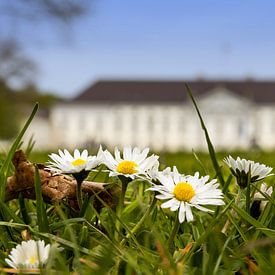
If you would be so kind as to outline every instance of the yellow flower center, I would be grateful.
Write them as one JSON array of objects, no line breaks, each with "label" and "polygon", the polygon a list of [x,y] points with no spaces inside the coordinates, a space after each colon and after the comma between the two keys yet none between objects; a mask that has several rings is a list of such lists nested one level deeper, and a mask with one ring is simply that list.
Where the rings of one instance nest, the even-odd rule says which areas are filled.
[{"label": "yellow flower center", "polygon": [[190,200],[194,197],[195,193],[194,189],[193,188],[189,183],[185,182],[179,182],[174,188],[173,193],[175,196],[177,200],[181,201],[190,202]]},{"label": "yellow flower center", "polygon": [[74,166],[79,166],[83,165],[88,161],[81,159],[76,159],[70,163]]},{"label": "yellow flower center", "polygon": [[30,258],[29,261],[30,264],[35,264],[37,260],[38,259],[34,256]]},{"label": "yellow flower center", "polygon": [[116,170],[118,172],[124,174],[133,174],[137,172],[136,166],[137,168],[138,164],[133,161],[123,160],[125,161],[120,162],[117,167]]}]

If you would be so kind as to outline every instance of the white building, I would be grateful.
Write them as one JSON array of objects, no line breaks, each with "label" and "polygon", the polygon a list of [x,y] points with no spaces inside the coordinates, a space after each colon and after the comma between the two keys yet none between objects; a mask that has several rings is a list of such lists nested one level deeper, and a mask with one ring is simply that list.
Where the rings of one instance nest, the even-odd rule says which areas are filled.
[{"label": "white building", "polygon": [[[197,115],[185,90],[184,82],[148,81],[101,81],[86,90],[74,99],[65,103],[61,103],[52,108],[46,124],[46,120],[34,122],[28,133],[34,132],[37,143],[36,148],[73,148],[92,145],[103,144],[109,147],[129,145],[143,147],[148,146],[155,150],[167,150],[171,151],[182,150],[206,150],[205,138]],[[247,149],[253,146],[258,146],[264,149],[275,148],[275,93],[275,82],[235,81],[192,81],[188,83],[192,89],[214,145],[217,149]],[[40,129],[34,130],[37,122]]]}]

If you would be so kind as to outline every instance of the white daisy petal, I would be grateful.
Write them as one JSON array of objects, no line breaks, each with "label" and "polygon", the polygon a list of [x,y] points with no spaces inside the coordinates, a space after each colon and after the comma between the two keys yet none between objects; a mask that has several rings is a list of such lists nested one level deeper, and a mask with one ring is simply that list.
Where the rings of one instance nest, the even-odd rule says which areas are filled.
[{"label": "white daisy petal", "polygon": [[10,259],[5,259],[5,262],[11,267],[15,269],[17,269],[17,267],[15,263],[14,264],[15,260],[16,259],[8,260]]},{"label": "white daisy petal", "polygon": [[159,195],[156,195],[157,200],[158,199],[162,199],[160,200],[165,199],[170,199],[174,197],[172,194],[163,194]]},{"label": "white daisy petal", "polygon": [[50,154],[49,156],[53,161],[58,163],[62,162],[63,159],[61,159],[63,158],[58,155],[53,153],[54,154]]},{"label": "white daisy petal", "polygon": [[144,171],[146,171],[150,170],[158,164],[158,156],[153,155],[147,158],[143,161],[140,163],[139,164],[140,169]]},{"label": "white daisy petal", "polygon": [[187,203],[185,204],[186,212],[186,218],[187,222],[193,221],[194,217],[193,219],[193,216],[190,205]]},{"label": "white daisy petal", "polygon": [[123,154],[124,161],[125,160],[132,160],[132,151],[131,147],[124,147]]},{"label": "white daisy petal", "polygon": [[114,170],[115,170],[116,167],[118,163],[113,157],[110,152],[109,152],[106,150],[103,152],[105,157],[103,160],[103,164],[105,164],[109,169]]},{"label": "white daisy petal", "polygon": [[208,205],[216,205],[218,206],[226,204],[220,199],[199,199],[201,200],[197,200],[196,204],[197,202],[197,204]]},{"label": "white daisy petal", "polygon": [[185,218],[186,211],[185,204],[186,203],[182,202],[180,204],[179,215],[178,213],[179,217],[179,221],[180,223],[184,222]]},{"label": "white daisy petal", "polygon": [[262,193],[266,194],[264,195],[271,196],[273,191],[273,187],[271,185],[268,189],[266,183],[262,183],[260,188],[261,191],[263,193],[257,192],[254,195],[254,201],[261,201],[260,204],[260,210],[263,211],[265,207],[268,202],[268,201],[264,196]]},{"label": "white daisy petal", "polygon": [[172,193],[173,189],[174,191],[175,184],[171,175],[167,175],[167,176],[160,174],[158,178],[158,179],[161,183],[162,185],[166,187],[166,189]]},{"label": "white daisy petal", "polygon": [[193,205],[194,207],[201,211],[205,212],[209,212],[213,213],[214,211],[207,208],[203,207],[199,205]]},{"label": "white daisy petal", "polygon": [[[64,152],[64,156],[63,158],[61,154],[61,157],[64,159],[66,159],[70,161],[73,161],[74,158],[73,157],[69,152],[69,151],[65,149]],[[60,151],[62,152],[61,149]]]},{"label": "white daisy petal", "polygon": [[181,181],[180,178],[180,174],[179,174],[177,169],[175,165],[173,168],[173,174],[172,172],[174,182],[180,182]]},{"label": "white daisy petal", "polygon": [[136,160],[137,156],[139,156],[141,151],[140,150],[138,147],[135,147],[133,150],[133,160],[136,161],[138,160]]},{"label": "white daisy petal", "polygon": [[178,210],[181,204],[181,202],[175,199],[174,198],[173,204],[170,209],[171,211],[175,211]]},{"label": "white daisy petal", "polygon": [[145,148],[143,151],[135,156],[135,161],[139,164],[146,159],[147,156],[149,152],[149,148]]},{"label": "white daisy petal", "polygon": [[121,161],[121,157],[119,149],[116,147],[115,150],[115,157],[116,161],[120,162]]},{"label": "white daisy petal", "polygon": [[78,149],[75,149],[74,152],[74,159],[77,159],[81,157],[80,153]]},{"label": "white daisy petal", "polygon": [[174,198],[166,202],[161,205],[161,208],[170,208],[175,205],[176,200]]},{"label": "white daisy petal", "polygon": [[86,148],[81,154],[80,158],[85,159],[89,158],[88,157],[88,151]]},{"label": "white daisy petal", "polygon": [[146,172],[147,177],[150,181],[150,182],[154,180],[157,180],[157,178],[159,174],[160,173],[162,173],[159,170],[159,162],[157,161],[152,167],[152,168],[147,171]]}]

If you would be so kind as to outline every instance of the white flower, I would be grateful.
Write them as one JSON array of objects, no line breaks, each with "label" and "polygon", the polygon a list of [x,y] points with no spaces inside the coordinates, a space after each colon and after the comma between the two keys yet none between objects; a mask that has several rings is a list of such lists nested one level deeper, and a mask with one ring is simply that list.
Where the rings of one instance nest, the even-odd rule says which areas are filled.
[{"label": "white flower", "polygon": [[251,181],[252,183],[260,180],[265,178],[265,177],[273,175],[274,174],[270,174],[272,170],[272,168],[263,164],[258,163],[254,163],[256,162],[250,160],[242,159],[238,156],[236,160],[230,156],[226,158],[225,157],[224,161],[229,167],[232,173],[236,178],[239,185],[243,188],[247,186],[248,174],[250,168],[251,174]]},{"label": "white flower", "polygon": [[117,147],[115,150],[115,158],[109,151],[105,150],[103,153],[104,156],[102,161],[110,170],[110,176],[115,176],[122,175],[129,178],[133,179],[140,175],[146,175],[151,172],[149,171],[158,165],[158,156],[154,155],[147,157],[149,152],[149,148],[147,148],[142,151],[136,147],[132,149],[131,147],[125,147],[123,150],[123,155],[121,158],[121,154]]},{"label": "white flower", "polygon": [[[268,201],[267,200],[260,192],[256,192],[254,195],[254,200],[256,200],[261,201],[260,208],[260,209],[262,212],[265,207]],[[260,188],[261,192],[267,195],[267,196],[271,196],[273,191],[273,187],[271,185],[268,189],[268,185],[267,187],[266,183],[262,183]]]},{"label": "white flower", "polygon": [[[47,169],[51,171],[56,174],[74,174],[79,173],[82,171],[89,171],[99,165],[100,163],[98,156],[88,156],[88,150],[84,150],[82,153],[77,149],[74,150],[74,155],[72,156],[65,148],[64,152],[61,150],[58,151],[60,155],[53,153],[48,156],[50,157],[52,161],[48,162]],[[100,153],[101,147],[99,150],[99,155]]]},{"label": "white flower", "polygon": [[157,191],[157,192],[161,193],[155,197],[162,200],[168,200],[160,206],[163,208],[170,208],[171,211],[175,211],[179,210],[178,217],[180,223],[184,222],[186,217],[187,222],[192,221],[193,219],[193,215],[191,209],[193,206],[199,210],[207,212],[214,212],[211,210],[201,206],[202,205],[224,205],[224,202],[222,201],[223,195],[220,189],[218,189],[218,184],[216,179],[212,180],[208,183],[209,176],[199,178],[199,174],[197,171],[194,176],[186,176],[179,174],[176,168],[169,174],[165,173],[159,174],[158,179],[161,185],[155,185],[147,190]]},{"label": "white flower", "polygon": [[37,240],[39,241],[30,240],[28,241],[24,241],[11,250],[10,255],[5,260],[7,264],[13,268],[18,269],[38,269],[40,264],[41,266],[45,265],[48,259],[50,251],[50,244],[49,244],[45,246],[45,244],[44,240]]}]

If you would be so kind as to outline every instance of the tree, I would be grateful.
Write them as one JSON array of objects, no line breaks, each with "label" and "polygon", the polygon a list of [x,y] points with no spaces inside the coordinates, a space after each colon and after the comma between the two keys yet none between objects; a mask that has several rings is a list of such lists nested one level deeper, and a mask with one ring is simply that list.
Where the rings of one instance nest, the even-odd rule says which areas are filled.
[{"label": "tree", "polygon": [[[31,27],[36,23],[41,23],[52,26],[51,30],[54,32],[61,23],[68,25],[85,15],[90,8],[92,1],[90,0],[12,0],[0,0],[0,24],[6,26],[11,26],[28,25]],[[0,31],[0,79],[8,83],[15,81],[28,82],[33,82],[34,74],[36,71],[37,67],[31,58],[24,54],[24,41],[19,39],[16,32],[12,31],[8,31],[3,28]]]},{"label": "tree", "polygon": [[9,139],[14,136],[17,132],[18,124],[18,120],[16,115],[16,109],[14,104],[10,104],[10,98],[13,96],[13,92],[5,83],[0,80],[0,139]]},{"label": "tree", "polygon": [[23,54],[21,48],[16,40],[8,40],[0,41],[0,81],[9,83],[14,80],[28,80],[32,78],[36,71],[36,66],[32,60]]}]

